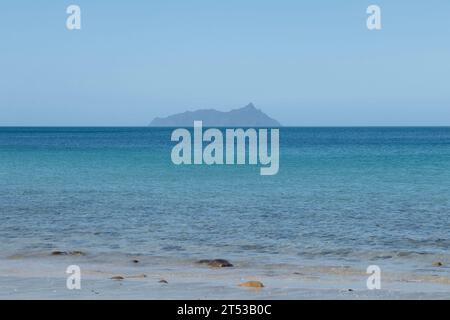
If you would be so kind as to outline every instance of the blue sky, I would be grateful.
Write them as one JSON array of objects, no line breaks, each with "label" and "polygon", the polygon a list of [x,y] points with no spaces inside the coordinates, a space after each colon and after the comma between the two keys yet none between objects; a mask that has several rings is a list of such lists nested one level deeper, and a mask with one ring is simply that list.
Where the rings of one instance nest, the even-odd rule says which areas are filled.
[{"label": "blue sky", "polygon": [[[215,108],[221,110],[240,107],[252,102],[285,125],[313,126],[318,125],[450,125],[450,4],[449,0],[411,1],[372,1],[228,0],[224,1],[188,0],[118,1],[5,0],[0,4],[0,125],[116,125],[133,126],[146,125],[155,117],[198,108]],[[366,27],[366,7],[375,3],[382,8],[382,31],[369,31]],[[77,31],[66,30],[66,7],[71,4],[80,5],[82,12],[82,29]]]}]

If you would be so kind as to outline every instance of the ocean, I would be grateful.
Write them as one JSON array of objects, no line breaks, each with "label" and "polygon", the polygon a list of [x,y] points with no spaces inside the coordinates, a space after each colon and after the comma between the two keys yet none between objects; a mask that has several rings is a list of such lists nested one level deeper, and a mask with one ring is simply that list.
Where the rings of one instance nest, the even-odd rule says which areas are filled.
[{"label": "ocean", "polygon": [[[0,134],[0,262],[22,257],[30,263],[35,259],[53,259],[49,254],[55,250],[80,250],[86,253],[82,261],[119,266],[133,256],[163,269],[165,265],[193,266],[197,259],[224,258],[243,268],[263,267],[267,275],[275,273],[284,266],[309,268],[317,271],[327,266],[341,266],[364,269],[370,265],[379,265],[387,272],[402,272],[449,277],[450,244],[450,127],[416,127],[280,128],[280,167],[277,176],[261,176],[256,165],[174,165],[171,160],[171,150],[175,143],[170,140],[171,128],[14,128],[2,127]],[[438,261],[444,264],[441,269],[432,265]]]}]

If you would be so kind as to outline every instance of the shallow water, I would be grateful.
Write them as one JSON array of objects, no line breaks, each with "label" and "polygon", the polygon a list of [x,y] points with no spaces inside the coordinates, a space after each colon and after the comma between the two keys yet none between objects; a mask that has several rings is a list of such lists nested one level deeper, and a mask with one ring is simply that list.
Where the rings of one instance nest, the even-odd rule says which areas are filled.
[{"label": "shallow water", "polygon": [[[280,172],[275,176],[259,176],[259,166],[176,166],[171,162],[170,153],[174,143],[170,141],[171,129],[157,128],[0,128],[0,259],[8,260],[12,257],[47,257],[52,250],[84,250],[92,263],[100,260],[113,266],[122,264],[130,255],[170,263],[189,264],[201,258],[226,258],[246,267],[266,265],[275,268],[280,265],[309,266],[345,265],[363,268],[376,263],[389,272],[408,272],[449,276],[450,254],[450,128],[281,128],[280,133]],[[436,260],[445,263],[441,269],[431,266]]]}]

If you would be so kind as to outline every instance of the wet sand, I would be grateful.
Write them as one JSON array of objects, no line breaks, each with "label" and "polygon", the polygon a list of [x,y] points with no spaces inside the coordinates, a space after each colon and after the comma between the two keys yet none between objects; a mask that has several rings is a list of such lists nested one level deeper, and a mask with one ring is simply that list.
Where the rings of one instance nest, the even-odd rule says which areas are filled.
[{"label": "wet sand", "polygon": [[[336,265],[304,266],[292,264],[268,265],[252,265],[239,261],[233,261],[235,267],[227,268],[213,268],[203,265],[196,264],[194,260],[178,261],[169,261],[157,258],[144,260],[135,259],[131,256],[122,259],[122,263],[113,263],[77,256],[13,256],[6,259],[1,258],[0,271],[0,299],[450,299],[450,279],[447,268],[438,269],[434,272],[416,274],[397,272],[382,272],[381,290],[368,290],[366,284],[368,276],[363,268]],[[69,290],[66,286],[66,280],[69,275],[65,273],[67,266],[73,264],[79,265],[81,269],[81,290]],[[244,281],[262,281],[264,288],[250,288],[238,286]],[[110,278],[119,276],[124,280],[114,280]]]}]

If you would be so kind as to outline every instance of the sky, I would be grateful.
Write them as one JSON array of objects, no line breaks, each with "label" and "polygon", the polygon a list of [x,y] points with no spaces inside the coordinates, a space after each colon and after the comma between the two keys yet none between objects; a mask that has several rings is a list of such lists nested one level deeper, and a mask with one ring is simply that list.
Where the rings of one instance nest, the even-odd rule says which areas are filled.
[{"label": "sky", "polygon": [[[209,108],[226,111],[244,106],[250,102],[286,126],[307,126],[450,125],[450,0],[370,0],[307,0],[222,0],[154,0],[150,1],[54,0],[3,0],[0,5],[0,126],[146,126],[153,118],[190,110]],[[371,3],[381,7],[382,30],[369,31],[366,26],[367,8]],[[66,9],[71,3],[81,7],[81,30],[67,30],[66,25]]]}]

